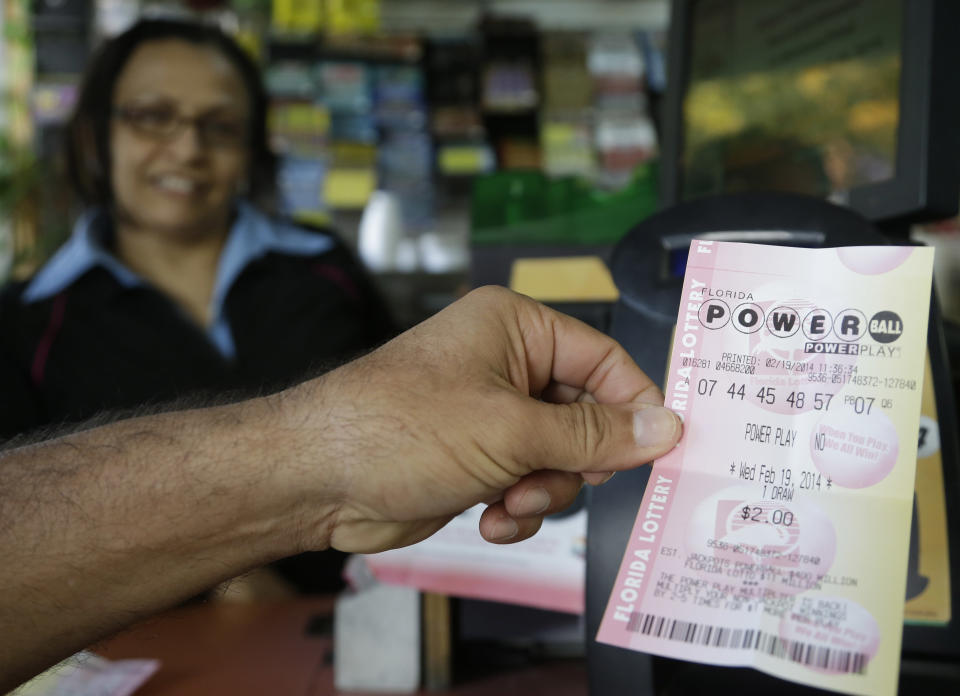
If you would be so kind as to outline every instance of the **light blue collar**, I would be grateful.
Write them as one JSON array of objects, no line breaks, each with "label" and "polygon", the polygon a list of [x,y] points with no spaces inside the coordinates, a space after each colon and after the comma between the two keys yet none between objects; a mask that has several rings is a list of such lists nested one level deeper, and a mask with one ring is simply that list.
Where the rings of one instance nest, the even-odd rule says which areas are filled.
[{"label": "light blue collar", "polygon": [[[246,202],[240,201],[237,206],[237,214],[220,257],[211,303],[213,321],[206,331],[209,339],[225,358],[235,358],[236,350],[231,329],[225,313],[225,302],[229,291],[241,273],[249,264],[270,252],[307,256],[324,253],[334,247],[334,241],[326,234],[306,231],[292,225],[273,221]],[[70,238],[37,273],[22,295],[23,303],[32,303],[52,297],[71,285],[89,270],[99,266],[110,272],[121,286],[128,288],[147,285],[146,281],[106,250],[104,243],[108,216],[102,209],[92,209],[77,220]]]},{"label": "light blue collar", "polygon": [[107,215],[101,209],[93,209],[84,213],[76,222],[71,236],[36,274],[22,295],[22,302],[27,303],[41,301],[57,294],[70,285],[91,268],[101,266],[110,271],[121,285],[128,288],[143,284],[143,280],[107,251],[104,245],[108,221]]}]

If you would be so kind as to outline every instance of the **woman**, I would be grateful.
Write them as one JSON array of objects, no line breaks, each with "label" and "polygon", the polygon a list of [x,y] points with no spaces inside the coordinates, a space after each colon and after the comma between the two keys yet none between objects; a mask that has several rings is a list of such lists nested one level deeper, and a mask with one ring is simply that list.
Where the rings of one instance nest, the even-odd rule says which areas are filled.
[{"label": "woman", "polygon": [[329,233],[308,230],[270,219],[255,206],[271,199],[275,168],[266,133],[267,100],[255,64],[228,38],[215,28],[170,20],[145,20],[106,44],[91,63],[67,135],[68,167],[72,182],[86,207],[67,243],[30,280],[7,287],[0,300],[0,440],[45,425],[82,421],[99,412],[167,402],[196,392],[248,392],[274,389],[338,362],[387,338],[393,328],[369,281],[340,242]]}]

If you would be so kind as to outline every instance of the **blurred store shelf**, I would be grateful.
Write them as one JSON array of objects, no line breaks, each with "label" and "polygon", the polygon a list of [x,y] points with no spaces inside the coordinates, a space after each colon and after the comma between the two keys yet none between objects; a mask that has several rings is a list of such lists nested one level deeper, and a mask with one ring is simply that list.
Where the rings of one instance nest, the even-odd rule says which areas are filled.
[{"label": "blurred store shelf", "polygon": [[483,12],[528,17],[544,30],[590,30],[629,27],[641,30],[660,30],[667,26],[669,19],[669,0],[550,0],[546,3],[542,0],[383,0],[381,8],[381,26],[393,31],[464,32],[474,27]]}]

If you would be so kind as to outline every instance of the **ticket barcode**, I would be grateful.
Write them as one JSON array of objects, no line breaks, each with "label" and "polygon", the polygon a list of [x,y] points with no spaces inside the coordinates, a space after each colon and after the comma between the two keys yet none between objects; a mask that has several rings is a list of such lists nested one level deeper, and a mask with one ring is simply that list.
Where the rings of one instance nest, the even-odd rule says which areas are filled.
[{"label": "ticket barcode", "polygon": [[868,656],[862,653],[847,651],[796,641],[789,641],[761,630],[724,627],[686,621],[642,613],[632,612],[626,628],[629,632],[691,644],[722,648],[749,649],[812,667],[840,673],[864,674]]}]

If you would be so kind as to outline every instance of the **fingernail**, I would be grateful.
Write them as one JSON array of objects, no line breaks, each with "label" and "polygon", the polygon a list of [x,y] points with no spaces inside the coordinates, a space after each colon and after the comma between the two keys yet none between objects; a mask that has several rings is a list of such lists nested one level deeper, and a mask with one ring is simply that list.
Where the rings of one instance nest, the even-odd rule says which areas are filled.
[{"label": "fingernail", "polygon": [[503,517],[495,523],[490,538],[494,541],[506,541],[516,536],[519,530],[517,522],[509,517]]},{"label": "fingernail", "polygon": [[602,485],[609,481],[613,477],[615,472],[611,472],[607,473],[585,474],[584,475],[586,482],[594,486]]},{"label": "fingernail", "polygon": [[636,443],[643,447],[658,447],[671,445],[675,441],[678,428],[678,420],[676,415],[667,408],[652,406],[638,410],[634,414],[634,435]]},{"label": "fingernail", "polygon": [[518,503],[515,514],[522,517],[538,515],[543,512],[550,506],[551,498],[548,492],[542,487],[538,487],[530,490],[525,493]]}]

